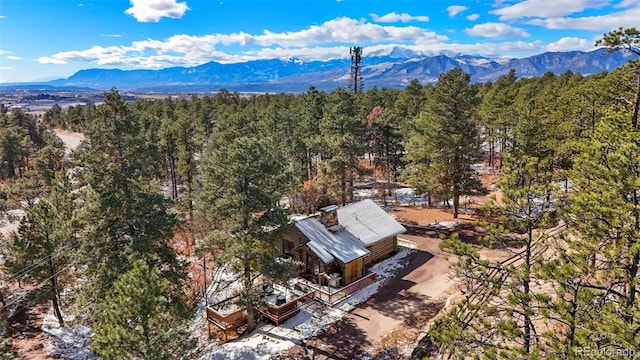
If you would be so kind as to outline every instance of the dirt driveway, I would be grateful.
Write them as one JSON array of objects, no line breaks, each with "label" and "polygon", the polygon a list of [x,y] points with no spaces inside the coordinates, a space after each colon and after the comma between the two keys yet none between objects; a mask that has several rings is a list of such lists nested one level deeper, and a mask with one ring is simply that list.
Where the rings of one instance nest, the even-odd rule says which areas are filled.
[{"label": "dirt driveway", "polygon": [[[393,346],[404,341],[405,355],[411,352],[415,344],[415,339],[430,319],[436,316],[449,298],[457,298],[460,294],[454,281],[450,280],[448,254],[439,249],[439,233],[417,227],[398,237],[401,243],[415,243],[415,250],[404,259],[405,265],[395,276],[388,279],[378,292],[320,335],[305,341],[306,349],[298,345],[288,351],[285,358],[338,359],[354,359],[364,354],[374,355],[384,349],[395,334],[406,337],[395,342]],[[473,224],[474,216],[461,214],[460,219],[453,219],[452,214],[441,209],[407,208],[398,208],[393,214],[402,222],[423,226],[436,222],[458,222],[462,225],[457,229],[463,241],[473,241],[476,235]],[[510,255],[507,251],[481,249],[481,256],[496,259],[506,258]],[[475,207],[488,200],[489,196],[473,199]]]},{"label": "dirt driveway", "polygon": [[[370,353],[384,336],[412,321],[417,314],[430,306],[443,303],[449,292],[453,291],[453,284],[448,275],[448,262],[444,253],[438,249],[439,239],[403,234],[402,239],[415,242],[417,248],[404,259],[405,266],[381,288],[378,292],[320,335],[307,341],[307,355],[314,359],[352,359],[364,352]],[[292,357],[302,357],[305,351],[302,347],[297,346],[288,353]]]}]

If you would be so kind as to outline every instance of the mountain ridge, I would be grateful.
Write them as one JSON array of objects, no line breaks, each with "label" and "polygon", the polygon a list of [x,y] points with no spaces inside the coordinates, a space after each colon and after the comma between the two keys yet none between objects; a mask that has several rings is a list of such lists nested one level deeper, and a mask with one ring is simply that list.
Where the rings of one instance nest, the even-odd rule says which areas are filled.
[{"label": "mountain ridge", "polygon": [[[127,91],[213,91],[223,88],[234,91],[253,91],[257,92],[284,91],[289,92],[304,91],[312,85],[321,90],[331,90],[347,84],[350,62],[346,59],[337,59],[325,61],[304,61],[295,58],[255,60],[239,63],[222,64],[214,61],[192,67],[170,67],[156,70],[84,69],[67,78],[39,83],[57,87],[75,87],[105,90],[114,87]],[[549,71],[558,74],[568,71],[589,75],[604,71],[610,71],[628,62],[631,55],[621,52],[607,53],[606,49],[599,49],[589,52],[574,51],[568,52],[547,52],[525,58],[492,58],[472,55],[458,54],[442,51],[431,55],[400,47],[390,47],[372,52],[369,56],[364,55],[361,66],[365,86],[369,88],[375,86],[381,87],[402,88],[415,78],[423,84],[435,82],[440,74],[458,66],[471,76],[473,82],[493,81],[513,68],[518,77],[540,76]]]}]

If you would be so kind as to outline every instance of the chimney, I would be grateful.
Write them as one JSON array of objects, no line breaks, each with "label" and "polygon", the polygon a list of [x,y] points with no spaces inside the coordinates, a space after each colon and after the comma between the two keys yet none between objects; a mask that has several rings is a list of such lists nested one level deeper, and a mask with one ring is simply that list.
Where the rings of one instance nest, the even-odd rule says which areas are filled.
[{"label": "chimney", "polygon": [[328,228],[338,224],[338,218],[337,213],[338,205],[331,205],[319,209],[320,213],[320,221],[324,226]]}]

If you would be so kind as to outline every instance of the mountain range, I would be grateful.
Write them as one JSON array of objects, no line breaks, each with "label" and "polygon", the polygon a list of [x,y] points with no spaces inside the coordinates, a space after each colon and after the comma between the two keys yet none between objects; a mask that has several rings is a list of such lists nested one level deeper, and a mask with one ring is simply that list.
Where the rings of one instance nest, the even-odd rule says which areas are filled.
[{"label": "mountain range", "polygon": [[[107,90],[112,87],[127,91],[157,92],[172,91],[178,92],[215,91],[221,88],[233,91],[260,92],[295,92],[306,91],[310,86],[329,91],[341,86],[346,87],[350,69],[350,61],[346,59],[308,62],[293,58],[289,59],[278,59],[258,60],[241,63],[224,64],[212,62],[193,67],[175,67],[153,70],[90,69],[79,71],[68,78],[41,83],[56,87],[71,87]],[[631,55],[623,52],[608,53],[604,48],[589,52],[548,52],[526,58],[492,58],[444,52],[433,54],[423,53],[400,47],[392,47],[363,55],[361,66],[365,88],[374,87],[403,88],[415,78],[423,84],[435,82],[440,74],[458,66],[465,72],[471,74],[473,82],[493,81],[513,68],[518,77],[542,76],[546,71],[560,74],[568,70],[585,75],[612,70],[628,62]]]}]

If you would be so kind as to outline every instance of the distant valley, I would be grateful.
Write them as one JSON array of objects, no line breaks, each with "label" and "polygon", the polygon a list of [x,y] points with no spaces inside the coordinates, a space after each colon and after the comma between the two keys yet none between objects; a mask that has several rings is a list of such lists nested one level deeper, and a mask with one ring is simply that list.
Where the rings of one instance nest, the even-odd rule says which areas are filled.
[{"label": "distant valley", "polygon": [[[224,88],[232,91],[247,92],[305,92],[310,86],[329,91],[341,86],[346,87],[350,64],[348,59],[304,62],[298,59],[271,59],[229,64],[211,62],[193,67],[176,67],[154,70],[89,69],[79,71],[68,78],[39,83],[3,84],[0,88],[28,88],[42,86],[68,89],[72,91],[107,90],[113,87],[126,91],[147,92],[209,92]],[[630,55],[624,52],[607,53],[603,48],[590,52],[549,52],[522,59],[494,58],[448,53],[428,54],[415,52],[404,48],[394,47],[364,55],[362,62],[362,73],[366,88],[376,87],[402,88],[415,78],[423,84],[435,82],[440,74],[456,67],[472,75],[472,82],[492,81],[514,68],[518,77],[542,76],[546,71],[560,74],[568,70],[585,75],[612,70],[628,61]]]}]

